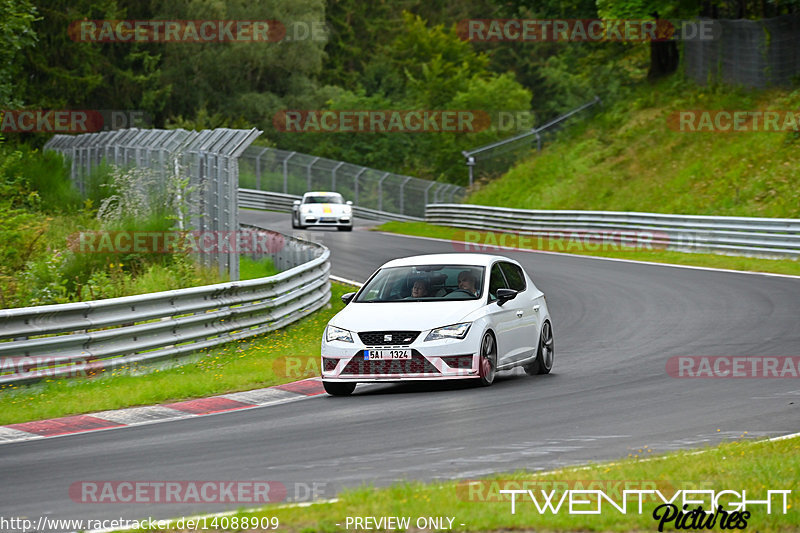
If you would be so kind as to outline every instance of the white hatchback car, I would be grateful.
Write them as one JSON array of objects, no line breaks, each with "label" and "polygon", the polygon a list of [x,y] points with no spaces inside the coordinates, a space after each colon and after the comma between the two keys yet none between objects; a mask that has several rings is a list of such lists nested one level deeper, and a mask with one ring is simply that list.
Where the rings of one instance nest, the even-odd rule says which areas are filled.
[{"label": "white hatchback car", "polygon": [[334,192],[306,192],[302,199],[294,201],[292,213],[292,227],[302,229],[311,226],[323,226],[336,227],[341,231],[352,231],[353,225],[352,202],[344,200],[341,194]]},{"label": "white hatchback car", "polygon": [[346,307],[331,319],[324,332],[321,347],[321,370],[324,387],[330,395],[350,395],[358,382],[376,382],[416,380],[472,379],[484,385],[491,385],[497,372],[520,366],[529,374],[548,374],[552,368],[554,359],[554,343],[551,321],[544,295],[516,261],[500,256],[480,254],[439,254],[403,258],[390,261],[378,269],[358,292],[343,295]]}]

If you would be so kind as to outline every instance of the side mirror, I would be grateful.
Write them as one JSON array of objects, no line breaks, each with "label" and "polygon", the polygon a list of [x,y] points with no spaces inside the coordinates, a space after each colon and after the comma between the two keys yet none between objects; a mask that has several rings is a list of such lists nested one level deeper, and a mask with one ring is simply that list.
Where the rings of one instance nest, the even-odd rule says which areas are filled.
[{"label": "side mirror", "polygon": [[348,205],[352,206],[353,204],[353,202],[351,201],[346,201],[346,205]]},{"label": "side mirror", "polygon": [[355,292],[350,292],[352,293],[347,293],[341,296],[341,300],[342,300],[344,304],[349,304],[350,302],[354,297],[357,293]]},{"label": "side mirror", "polygon": [[296,200],[294,201],[293,202],[293,206],[298,206],[302,203],[301,202],[300,200]]},{"label": "side mirror", "polygon": [[496,294],[498,299],[497,301],[499,306],[503,306],[506,302],[515,298],[517,294],[517,291],[511,289],[503,288],[498,289]]}]

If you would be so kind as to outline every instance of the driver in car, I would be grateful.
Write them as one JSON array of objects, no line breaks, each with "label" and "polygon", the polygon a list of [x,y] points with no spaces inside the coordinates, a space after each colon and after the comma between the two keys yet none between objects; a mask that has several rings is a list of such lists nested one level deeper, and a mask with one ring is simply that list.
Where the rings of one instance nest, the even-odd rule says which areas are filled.
[{"label": "driver in car", "polygon": [[468,292],[472,297],[477,296],[477,280],[473,272],[468,270],[466,270],[459,273],[458,278],[458,289]]}]

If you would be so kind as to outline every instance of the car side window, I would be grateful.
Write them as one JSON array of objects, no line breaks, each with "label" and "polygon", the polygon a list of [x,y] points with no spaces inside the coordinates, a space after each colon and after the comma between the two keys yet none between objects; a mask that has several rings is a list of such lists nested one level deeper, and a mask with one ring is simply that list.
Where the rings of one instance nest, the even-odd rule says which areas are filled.
[{"label": "car side window", "polygon": [[502,270],[509,285],[509,288],[521,292],[526,289],[526,284],[523,272],[520,267],[514,264],[506,262],[499,263]]},{"label": "car side window", "polygon": [[490,276],[489,295],[489,300],[493,301],[497,300],[497,290],[501,288],[507,288],[507,284],[499,263],[495,263],[492,267]]}]

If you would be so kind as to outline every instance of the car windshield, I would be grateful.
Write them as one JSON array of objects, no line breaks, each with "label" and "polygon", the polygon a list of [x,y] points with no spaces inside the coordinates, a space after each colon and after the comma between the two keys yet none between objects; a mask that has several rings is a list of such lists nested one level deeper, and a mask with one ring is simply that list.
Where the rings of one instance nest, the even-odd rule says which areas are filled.
[{"label": "car windshield", "polygon": [[321,203],[336,204],[340,204],[344,203],[342,196],[332,195],[323,196],[319,195],[315,196],[309,196],[305,197],[304,202],[306,204],[317,204]]},{"label": "car windshield", "polygon": [[419,265],[387,268],[379,270],[371,280],[360,290],[354,302],[363,303],[386,302],[469,300],[479,299],[482,294],[485,267],[465,265]]}]

